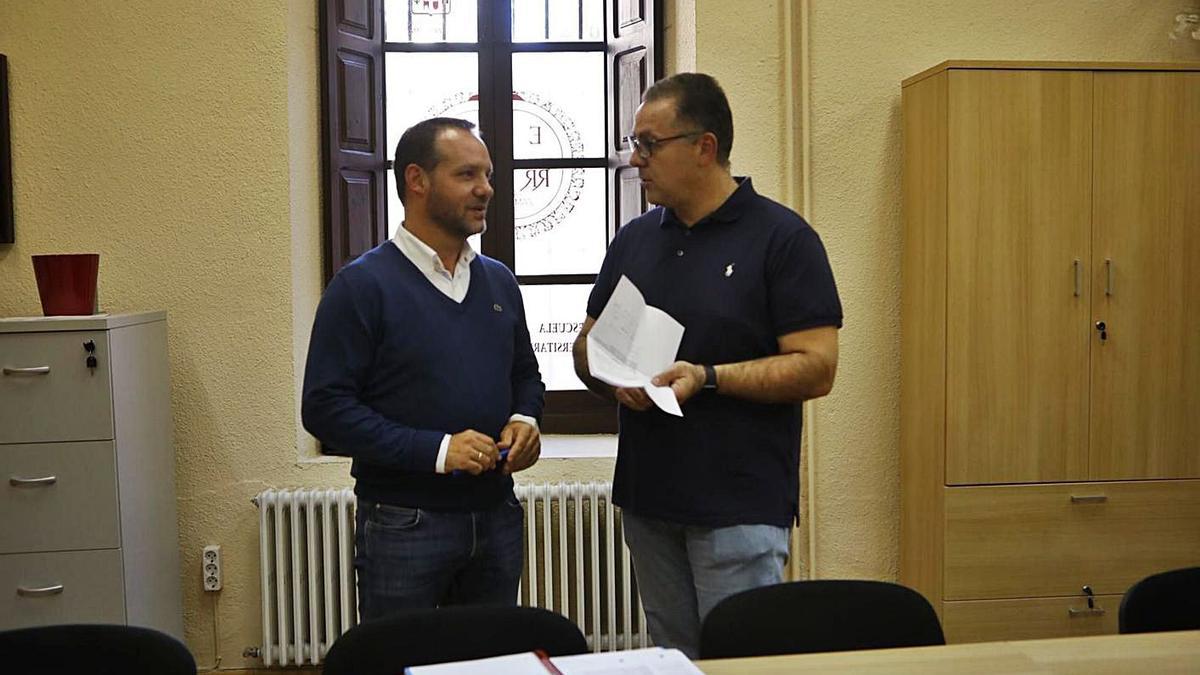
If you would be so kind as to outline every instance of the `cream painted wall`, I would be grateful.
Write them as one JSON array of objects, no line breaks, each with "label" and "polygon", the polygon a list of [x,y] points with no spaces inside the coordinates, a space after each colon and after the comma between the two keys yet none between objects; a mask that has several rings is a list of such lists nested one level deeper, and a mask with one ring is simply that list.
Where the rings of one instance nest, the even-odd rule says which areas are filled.
[{"label": "cream painted wall", "polygon": [[759,0],[741,3],[701,0],[675,2],[677,14],[694,15],[694,70],[711,74],[718,79],[730,100],[735,122],[734,140],[731,158],[734,175],[750,175],[758,192],[800,210],[796,189],[799,184],[799,174],[792,149],[795,139],[793,123],[799,80],[791,75],[800,45],[795,38],[794,4],[788,0]]},{"label": "cream painted wall", "polygon": [[694,2],[685,1],[681,2],[666,0],[662,19],[663,43],[659,47],[663,52],[664,67],[667,74],[696,71],[696,15]]},{"label": "cream painted wall", "polygon": [[[40,0],[0,3],[0,49],[10,60],[18,243],[0,248],[0,316],[39,314],[29,254],[91,250],[102,253],[100,299],[105,311],[168,308],[182,567],[188,644],[202,668],[254,666],[241,649],[259,642],[257,532],[251,496],[267,486],[349,485],[346,462],[303,462],[313,445],[297,424],[297,389],[319,285],[319,138],[315,1],[159,0],[155,2]],[[818,0],[812,10],[813,219],[828,245],[848,313],[836,393],[817,407],[818,574],[855,576],[895,576],[897,328],[899,269],[899,79],[947,57],[1199,59],[1191,44],[1169,43],[1164,36],[1177,3],[1166,0],[896,3]],[[798,32],[802,3],[772,0],[750,3],[681,0],[672,4],[674,40],[667,54],[672,69],[706,69],[723,81],[733,100],[738,132],[733,158],[736,171],[753,174],[759,190],[797,207],[802,176],[798,168]],[[610,476],[611,460],[543,460],[523,480],[585,480]],[[226,588],[215,596],[199,592],[199,549],[210,542],[224,546]]]}]

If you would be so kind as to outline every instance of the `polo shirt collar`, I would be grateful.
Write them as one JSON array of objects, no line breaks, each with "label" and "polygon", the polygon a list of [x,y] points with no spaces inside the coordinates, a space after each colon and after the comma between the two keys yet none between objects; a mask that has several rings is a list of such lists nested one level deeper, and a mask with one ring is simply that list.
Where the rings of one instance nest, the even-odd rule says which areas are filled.
[{"label": "polo shirt collar", "polygon": [[[745,208],[753,199],[756,195],[750,177],[735,177],[734,178],[738,185],[734,192],[714,211],[698,221],[696,225],[708,222],[732,222],[740,218]],[[660,227],[677,226],[683,228],[687,227],[678,217],[673,209],[667,208],[663,212],[660,222]]]}]

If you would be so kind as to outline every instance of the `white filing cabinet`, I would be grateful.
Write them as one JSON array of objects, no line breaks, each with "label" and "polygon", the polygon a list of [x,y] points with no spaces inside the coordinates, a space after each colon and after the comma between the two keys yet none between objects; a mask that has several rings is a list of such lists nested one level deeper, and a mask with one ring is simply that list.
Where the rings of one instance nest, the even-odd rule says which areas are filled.
[{"label": "white filing cabinet", "polygon": [[0,629],[60,623],[117,623],[152,627],[182,639],[183,631],[168,368],[166,312],[70,317],[0,319]]}]

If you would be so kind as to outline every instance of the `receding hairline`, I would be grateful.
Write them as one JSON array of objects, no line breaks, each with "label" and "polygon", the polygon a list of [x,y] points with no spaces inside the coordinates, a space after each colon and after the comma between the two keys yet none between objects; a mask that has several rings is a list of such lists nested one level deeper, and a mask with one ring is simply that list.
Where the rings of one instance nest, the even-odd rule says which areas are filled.
[{"label": "receding hairline", "polygon": [[[447,125],[437,129],[433,137],[432,148],[432,163],[429,170],[436,169],[439,164],[444,160],[444,154],[440,144],[448,135],[461,133],[471,137],[487,150],[486,143],[483,142],[477,126],[469,129],[458,126]],[[421,166],[415,162],[410,165]]]},{"label": "receding hairline", "polygon": [[[433,163],[429,170],[435,170],[446,159],[440,144],[449,135],[453,133],[461,133],[475,140],[483,149],[487,156],[487,164],[495,166],[490,157],[490,151],[481,136],[477,127],[470,129],[454,126],[449,126],[438,129],[433,138],[432,151],[433,149]],[[468,162],[467,165],[474,165],[474,162]]]},{"label": "receding hairline", "polygon": [[[670,118],[669,123],[674,126],[678,126],[683,120],[680,112],[679,97],[674,95],[660,95],[653,98],[649,98],[642,101],[638,109],[640,111],[645,109],[649,106],[665,106],[670,112]],[[635,115],[635,126],[636,124],[636,113]]]}]

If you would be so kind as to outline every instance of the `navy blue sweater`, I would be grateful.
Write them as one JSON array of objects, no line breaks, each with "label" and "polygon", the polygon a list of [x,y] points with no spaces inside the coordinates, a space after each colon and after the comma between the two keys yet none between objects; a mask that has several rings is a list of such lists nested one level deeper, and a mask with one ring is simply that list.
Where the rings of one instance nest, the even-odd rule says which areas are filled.
[{"label": "navy blue sweater", "polygon": [[541,418],[544,389],[526,325],[520,290],[512,273],[499,262],[481,255],[471,263],[471,281],[465,300],[458,304],[434,287],[392,242],[385,242],[341,269],[326,289],[315,316],[304,381],[302,416],[304,427],[324,444],[326,453],[352,456],[357,495],[370,501],[440,510],[490,509],[512,492],[512,478],[496,470],[476,476],[435,473],[436,458],[443,435],[473,429],[497,439],[512,413]]}]

